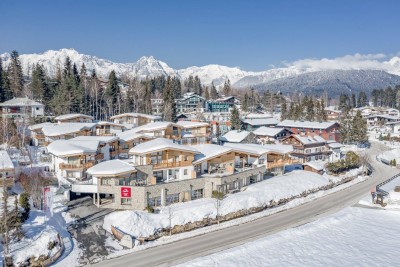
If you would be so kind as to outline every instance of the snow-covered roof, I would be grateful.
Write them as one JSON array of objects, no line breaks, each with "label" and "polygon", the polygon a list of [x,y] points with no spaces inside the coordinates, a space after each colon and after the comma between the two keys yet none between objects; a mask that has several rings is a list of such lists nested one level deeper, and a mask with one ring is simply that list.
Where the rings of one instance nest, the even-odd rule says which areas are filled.
[{"label": "snow-covered roof", "polygon": [[231,148],[213,144],[200,144],[202,145],[198,145],[192,146],[192,147],[199,151],[202,154],[199,154],[195,155],[195,159],[192,164],[196,164],[201,162],[206,161],[215,157],[217,157],[231,152],[232,150]]},{"label": "snow-covered roof", "polygon": [[305,145],[310,144],[326,143],[326,141],[325,139],[321,137],[316,135],[317,136],[309,136],[295,135],[291,135],[303,144]]},{"label": "snow-covered roof", "polygon": [[58,121],[67,120],[77,118],[86,118],[91,120],[95,119],[93,117],[88,115],[82,114],[65,114],[63,115],[62,115],[55,117],[55,120]]},{"label": "snow-covered roof", "polygon": [[268,125],[275,125],[279,123],[279,121],[275,118],[262,118],[258,119],[246,119],[242,122],[253,126]]},{"label": "snow-covered roof", "polygon": [[221,137],[220,140],[227,142],[239,143],[245,139],[250,133],[251,132],[245,131],[231,130]]},{"label": "snow-covered roof", "polygon": [[303,128],[322,129],[326,129],[338,123],[335,121],[326,121],[322,122],[312,121],[301,121],[289,120],[285,120],[277,124],[278,127],[284,127]]},{"label": "snow-covered roof", "polygon": [[236,151],[241,152],[253,154],[260,156],[269,152],[271,152],[272,151],[260,145],[250,144],[230,143],[224,143],[223,147],[230,148]]},{"label": "snow-covered roof", "polygon": [[177,101],[189,99],[189,98],[194,97],[200,98],[205,100],[205,98],[201,96],[196,93],[192,92],[187,92],[189,93],[185,93],[181,99],[177,99]]},{"label": "snow-covered roof", "polygon": [[27,98],[14,98],[0,104],[0,106],[44,106],[44,105],[38,102],[31,100]]},{"label": "snow-covered roof", "polygon": [[318,171],[319,171],[323,170],[326,163],[327,162],[321,161],[317,160],[319,161],[312,161],[304,163],[304,165],[308,166]]},{"label": "snow-covered roof", "polygon": [[374,115],[367,117],[370,118],[383,118],[389,120],[400,120],[400,117],[386,114],[376,114],[378,115]]},{"label": "snow-covered roof", "polygon": [[102,162],[96,165],[95,165],[87,170],[87,173],[96,177],[97,176],[116,176],[122,174],[135,172],[136,170],[133,165],[129,164],[128,162],[117,159],[113,160],[111,160]]},{"label": "snow-covered roof", "polygon": [[0,153],[0,170],[13,169],[14,169],[14,165],[7,151],[3,150],[1,150]]},{"label": "snow-covered roof", "polygon": [[340,148],[344,146],[343,144],[335,142],[329,143],[328,141],[328,146],[331,148]]},{"label": "snow-covered roof", "polygon": [[78,136],[68,140],[75,141],[98,141],[102,143],[110,143],[116,141],[118,141],[119,137],[117,136]]},{"label": "snow-covered roof", "polygon": [[45,126],[49,126],[54,125],[56,124],[49,122],[43,122],[45,123],[41,123],[29,126],[28,129],[31,130],[37,130],[41,129]]},{"label": "snow-covered roof", "polygon": [[258,119],[267,118],[271,118],[273,117],[272,114],[268,113],[250,113],[245,116],[245,119]]},{"label": "snow-covered roof", "polygon": [[61,124],[56,124],[44,126],[42,129],[44,135],[49,136],[57,136],[62,135],[79,132],[83,130],[88,130],[93,128],[97,124],[93,123],[65,123]]},{"label": "snow-covered roof", "polygon": [[155,122],[143,125],[132,129],[133,132],[150,132],[158,130],[166,129],[168,127],[173,126],[182,128],[183,127],[175,123],[162,121],[157,121],[159,122]]},{"label": "snow-covered roof", "polygon": [[116,133],[116,134],[120,139],[121,140],[126,142],[127,141],[128,141],[141,138],[150,139],[154,138],[145,134],[138,133],[132,129],[127,131]]},{"label": "snow-covered roof", "polygon": [[263,147],[272,151],[284,154],[289,153],[293,151],[293,147],[292,145],[280,144],[264,144]]},{"label": "snow-covered roof", "polygon": [[59,157],[76,155],[85,154],[96,154],[99,146],[99,141],[92,141],[60,140],[56,140],[47,146],[47,148],[48,152]]},{"label": "snow-covered roof", "polygon": [[153,115],[138,113],[124,113],[122,114],[116,115],[111,117],[110,119],[114,119],[124,117],[142,117],[154,120],[161,120],[161,118],[162,117]]},{"label": "snow-covered roof", "polygon": [[119,127],[125,129],[126,129],[126,126],[124,124],[120,124],[112,122],[103,121],[100,121],[96,122],[96,125],[101,125],[99,126],[108,125],[116,127]]},{"label": "snow-covered roof", "polygon": [[132,154],[145,154],[168,149],[172,150],[176,150],[190,152],[195,154],[199,153],[195,148],[188,146],[178,144],[169,139],[163,138],[156,138],[158,139],[151,140],[147,142],[139,144],[136,146],[130,149],[129,153]]},{"label": "snow-covered roof", "polygon": [[201,122],[187,121],[179,121],[175,124],[177,124],[181,126],[185,129],[195,128],[200,127],[205,127],[209,126],[209,123],[205,122]]},{"label": "snow-covered roof", "polygon": [[273,137],[277,135],[283,131],[285,130],[282,128],[276,128],[263,126],[253,131],[254,134],[260,136],[268,136]]}]

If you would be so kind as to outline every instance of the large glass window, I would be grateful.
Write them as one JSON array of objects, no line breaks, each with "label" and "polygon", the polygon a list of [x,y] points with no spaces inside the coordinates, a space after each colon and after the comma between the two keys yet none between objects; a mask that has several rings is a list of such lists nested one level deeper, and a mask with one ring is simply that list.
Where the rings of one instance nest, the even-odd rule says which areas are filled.
[{"label": "large glass window", "polygon": [[121,198],[121,205],[131,205],[132,203],[132,202],[131,198]]}]

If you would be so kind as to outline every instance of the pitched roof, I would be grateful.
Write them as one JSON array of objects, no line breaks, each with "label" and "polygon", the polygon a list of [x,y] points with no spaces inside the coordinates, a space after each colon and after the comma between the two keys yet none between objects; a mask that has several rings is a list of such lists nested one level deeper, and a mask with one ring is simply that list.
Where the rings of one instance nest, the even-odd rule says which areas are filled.
[{"label": "pitched roof", "polygon": [[59,124],[47,125],[42,128],[44,135],[49,136],[57,136],[62,135],[79,132],[86,129],[91,129],[95,127],[96,123],[61,123],[63,124]]},{"label": "pitched roof", "polygon": [[41,129],[45,126],[49,126],[54,125],[56,124],[49,122],[45,122],[43,123],[35,124],[28,127],[29,130],[36,130]]},{"label": "pitched roof", "polygon": [[232,130],[228,132],[220,138],[221,141],[237,143],[239,143],[245,139],[250,133],[251,132],[246,131],[242,131]]},{"label": "pitched roof", "polygon": [[195,128],[200,127],[204,127],[209,126],[209,123],[205,122],[201,122],[187,121],[179,121],[175,124],[182,126],[185,129]]},{"label": "pitched roof", "polygon": [[44,106],[44,105],[38,102],[31,100],[27,98],[14,98],[0,104],[0,106]]},{"label": "pitched roof", "polygon": [[116,135],[121,139],[119,140],[126,141],[124,142],[128,141],[141,138],[152,139],[154,138],[145,134],[138,133],[132,129],[127,131],[117,133]]},{"label": "pitched roof", "polygon": [[232,150],[231,148],[225,147],[219,145],[211,144],[203,144],[199,145],[191,146],[200,152],[199,154],[195,155],[195,159],[192,164],[195,164],[206,161],[215,157],[217,157],[231,152]]},{"label": "pitched roof", "polygon": [[139,144],[136,146],[130,149],[129,154],[145,154],[168,149],[172,150],[176,150],[190,152],[195,154],[199,153],[195,148],[188,146],[178,144],[169,139],[163,138],[156,138],[158,139],[151,140],[147,142]]},{"label": "pitched roof", "polygon": [[110,119],[114,119],[122,117],[144,117],[146,118],[155,120],[162,119],[160,116],[151,115],[147,114],[137,113],[122,113],[124,114],[120,114],[110,117]]},{"label": "pitched roof", "polygon": [[66,114],[62,115],[55,117],[55,120],[59,121],[64,120],[72,119],[81,117],[93,120],[94,118],[91,116],[83,114]]},{"label": "pitched roof", "polygon": [[170,126],[183,127],[179,125],[171,122],[159,121],[157,122],[155,122],[147,124],[131,129],[133,133],[134,132],[148,132],[165,129]]},{"label": "pitched roof", "polygon": [[325,139],[321,137],[316,135],[317,136],[310,136],[294,135],[290,135],[292,136],[297,139],[297,140],[303,144],[313,144],[322,143],[326,143],[326,141]]},{"label": "pitched roof", "polygon": [[115,176],[120,174],[129,173],[135,172],[136,170],[134,166],[125,161],[119,160],[120,159],[117,159],[113,160],[105,161],[95,165],[87,170],[87,173],[94,176]]},{"label": "pitched roof", "polygon": [[284,127],[303,128],[322,129],[326,129],[338,123],[335,121],[326,121],[322,122],[310,121],[301,121],[289,120],[285,120],[277,124],[277,127]]},{"label": "pitched roof", "polygon": [[1,150],[0,153],[0,170],[4,169],[14,169],[14,165],[7,151],[3,150]]},{"label": "pitched roof", "polygon": [[253,131],[254,134],[260,136],[268,136],[273,137],[277,135],[286,129],[282,128],[275,128],[262,126],[262,127],[259,128]]},{"label": "pitched roof", "polygon": [[279,121],[277,119],[273,118],[260,118],[256,119],[246,119],[242,122],[253,126],[268,125],[275,125],[279,123]]},{"label": "pitched roof", "polygon": [[78,136],[68,140],[75,141],[98,141],[104,143],[110,143],[118,140],[120,138],[117,136]]},{"label": "pitched roof", "polygon": [[47,146],[47,148],[48,152],[55,155],[60,157],[73,155],[86,154],[96,154],[99,146],[100,141],[86,141],[66,140],[56,140]]}]

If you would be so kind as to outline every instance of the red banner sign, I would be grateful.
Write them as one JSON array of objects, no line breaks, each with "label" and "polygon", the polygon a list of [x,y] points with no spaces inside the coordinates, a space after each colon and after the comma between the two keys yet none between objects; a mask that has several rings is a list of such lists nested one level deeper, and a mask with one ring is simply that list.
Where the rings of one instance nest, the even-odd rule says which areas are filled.
[{"label": "red banner sign", "polygon": [[121,187],[121,197],[124,198],[130,198],[131,196],[131,188],[129,187]]}]

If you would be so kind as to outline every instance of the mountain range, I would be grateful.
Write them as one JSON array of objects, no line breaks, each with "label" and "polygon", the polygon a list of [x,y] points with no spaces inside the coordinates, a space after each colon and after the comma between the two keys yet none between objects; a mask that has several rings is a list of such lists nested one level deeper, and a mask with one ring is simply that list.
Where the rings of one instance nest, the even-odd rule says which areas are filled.
[{"label": "mountain range", "polygon": [[[289,92],[296,90],[303,91],[308,94],[325,90],[333,93],[342,92],[356,92],[362,90],[369,91],[373,89],[400,84],[400,57],[396,56],[391,58],[387,61],[378,61],[381,56],[371,55],[362,55],[346,56],[338,59],[302,60],[287,64],[281,68],[274,68],[264,71],[258,72],[241,70],[237,67],[230,67],[213,64],[199,67],[195,66],[182,69],[174,69],[166,63],[149,56],[143,56],[138,61],[130,63],[119,63],[89,55],[82,54],[73,49],[62,49],[58,50],[49,50],[40,54],[21,54],[20,58],[23,69],[25,75],[31,74],[33,64],[39,63],[43,65],[49,75],[54,76],[58,65],[62,66],[67,56],[79,67],[84,63],[89,71],[95,69],[98,75],[106,78],[112,69],[119,75],[128,75],[142,78],[164,75],[170,75],[185,79],[191,76],[199,76],[203,84],[209,85],[212,81],[217,87],[222,86],[225,81],[229,79],[232,85],[237,88],[242,88],[251,86],[261,90],[268,89],[276,91]],[[10,62],[10,53],[5,53],[0,55],[6,67]]]}]

